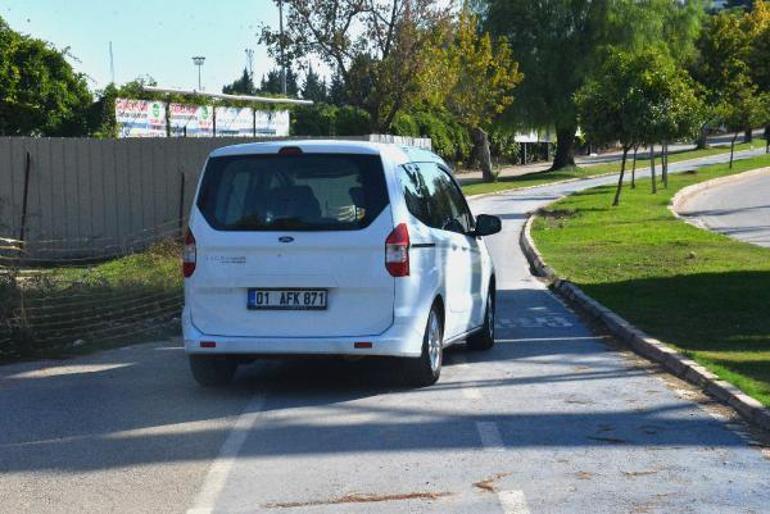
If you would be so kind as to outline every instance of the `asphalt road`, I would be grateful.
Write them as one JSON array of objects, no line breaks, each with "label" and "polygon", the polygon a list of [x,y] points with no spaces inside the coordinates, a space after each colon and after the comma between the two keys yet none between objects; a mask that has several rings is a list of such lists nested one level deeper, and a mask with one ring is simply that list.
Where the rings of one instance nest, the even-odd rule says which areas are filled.
[{"label": "asphalt road", "polygon": [[30,363],[0,367],[0,511],[7,512],[485,512],[766,512],[770,501],[770,453],[756,444],[757,437],[724,409],[596,333],[530,274],[516,241],[526,213],[568,192],[612,181],[609,177],[474,199],[474,211],[500,214],[504,232],[488,239],[498,270],[498,341],[492,352],[471,354],[460,347],[448,353],[440,382],[432,387],[410,391],[394,384],[389,361],[323,361],[265,362],[241,369],[232,388],[205,391],[194,385],[178,343],[162,342],[129,347],[63,362]]},{"label": "asphalt road", "polygon": [[698,226],[721,233],[740,240],[761,246],[770,247],[770,168],[765,173],[748,177],[699,192],[686,200],[679,210],[679,214],[691,220]]}]

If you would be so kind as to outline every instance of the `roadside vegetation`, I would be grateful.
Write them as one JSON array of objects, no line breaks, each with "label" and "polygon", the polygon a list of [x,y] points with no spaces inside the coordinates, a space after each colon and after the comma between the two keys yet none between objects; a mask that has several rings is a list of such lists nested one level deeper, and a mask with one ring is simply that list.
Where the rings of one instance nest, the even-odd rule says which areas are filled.
[{"label": "roadside vegetation", "polygon": [[[569,167],[556,171],[538,172],[512,177],[500,177],[494,182],[487,182],[480,180],[472,182],[468,181],[463,182],[462,189],[466,195],[472,195],[483,194],[543,185],[560,181],[594,177],[608,174],[619,173],[621,166],[621,161],[610,161],[612,162]],[[729,146],[720,145],[702,149],[696,149],[670,153],[667,158],[669,163],[673,163],[727,153],[731,151]],[[636,161],[636,169],[640,170],[650,166],[649,153],[639,150]],[[733,151],[737,152],[759,148],[765,144],[761,141],[736,144]],[[660,159],[656,156],[656,166]],[[628,169],[633,165],[629,162]]]},{"label": "roadside vegetation", "polygon": [[734,240],[725,236],[696,228],[674,217],[668,208],[671,198],[680,188],[720,176],[770,166],[770,155],[735,161],[732,171],[729,164],[706,167],[695,172],[670,175],[668,188],[650,195],[649,180],[639,181],[641,188],[625,190],[622,206],[612,207],[615,186],[599,187],[577,193],[553,204],[535,220],[532,235],[545,260],[561,276],[575,283],[590,295],[651,335],[673,346],[770,407],[770,397],[770,250]]},{"label": "roadside vegetation", "polygon": [[74,267],[65,266],[4,273],[0,279],[0,362],[47,357],[60,357],[112,347],[117,345],[169,336],[178,332],[178,318],[182,300],[182,283],[179,260],[180,248],[176,241],[162,241],[145,250],[98,264]]}]

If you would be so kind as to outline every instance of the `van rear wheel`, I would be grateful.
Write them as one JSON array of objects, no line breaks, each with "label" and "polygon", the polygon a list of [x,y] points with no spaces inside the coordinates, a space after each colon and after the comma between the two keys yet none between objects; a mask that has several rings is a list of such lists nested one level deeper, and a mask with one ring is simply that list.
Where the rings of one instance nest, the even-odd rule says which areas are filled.
[{"label": "van rear wheel", "polygon": [[421,387],[432,385],[439,379],[443,358],[443,327],[439,310],[435,304],[431,309],[423,338],[422,351],[420,357],[405,359],[405,378],[410,385]]},{"label": "van rear wheel", "polygon": [[491,287],[488,295],[484,323],[483,327],[477,332],[468,337],[466,344],[470,350],[479,351],[490,350],[494,345],[495,339],[495,291]]},{"label": "van rear wheel", "polygon": [[218,357],[195,355],[190,355],[189,359],[192,375],[199,385],[206,387],[219,387],[227,385],[232,381],[238,365],[236,361],[223,357]]}]

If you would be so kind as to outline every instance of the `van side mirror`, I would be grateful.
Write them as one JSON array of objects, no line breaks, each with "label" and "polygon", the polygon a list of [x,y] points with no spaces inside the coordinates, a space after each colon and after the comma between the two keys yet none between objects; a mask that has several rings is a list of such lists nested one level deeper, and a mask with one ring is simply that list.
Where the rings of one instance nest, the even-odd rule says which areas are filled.
[{"label": "van side mirror", "polygon": [[481,214],[476,217],[476,225],[474,233],[475,236],[487,236],[501,232],[501,221],[499,217],[485,214]]}]

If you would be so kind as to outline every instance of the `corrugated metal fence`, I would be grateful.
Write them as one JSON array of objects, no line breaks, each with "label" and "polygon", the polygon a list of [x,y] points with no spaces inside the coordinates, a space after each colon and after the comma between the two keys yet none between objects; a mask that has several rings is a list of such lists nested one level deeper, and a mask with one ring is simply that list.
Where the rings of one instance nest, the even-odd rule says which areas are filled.
[{"label": "corrugated metal fence", "polygon": [[[72,138],[6,138],[0,138],[0,237],[25,240],[26,256],[47,259],[78,256],[99,257],[122,253],[133,245],[153,239],[152,234],[164,235],[179,229],[188,211],[201,167],[208,153],[218,147],[260,139],[177,138],[100,140]],[[375,135],[352,139],[362,139],[430,147],[430,140]],[[27,215],[23,216],[26,181]]]}]

